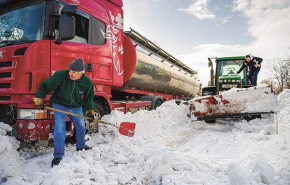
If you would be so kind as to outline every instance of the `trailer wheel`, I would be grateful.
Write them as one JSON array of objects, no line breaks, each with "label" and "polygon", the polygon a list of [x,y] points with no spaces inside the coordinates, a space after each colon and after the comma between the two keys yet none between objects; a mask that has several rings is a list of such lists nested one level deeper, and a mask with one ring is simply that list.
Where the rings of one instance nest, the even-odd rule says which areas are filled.
[{"label": "trailer wheel", "polygon": [[150,110],[153,110],[160,106],[161,106],[162,102],[163,104],[163,99],[162,101],[161,97],[157,96],[141,96],[139,100],[147,101],[151,101],[151,105]]},{"label": "trailer wheel", "polygon": [[155,108],[153,109],[155,109],[163,104],[163,102],[159,99],[157,100],[156,100],[155,104]]}]

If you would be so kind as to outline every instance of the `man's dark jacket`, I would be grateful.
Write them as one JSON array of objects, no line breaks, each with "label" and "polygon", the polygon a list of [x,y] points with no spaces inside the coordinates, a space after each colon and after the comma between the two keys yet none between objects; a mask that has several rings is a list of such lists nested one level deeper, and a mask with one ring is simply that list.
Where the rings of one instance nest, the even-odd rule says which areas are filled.
[{"label": "man's dark jacket", "polygon": [[262,58],[256,57],[251,56],[251,60],[249,62],[245,61],[244,62],[243,64],[237,73],[240,73],[246,66],[250,66],[249,67],[250,70],[254,70],[256,69],[255,65],[257,64],[261,65],[261,64],[263,60]]},{"label": "man's dark jacket", "polygon": [[41,98],[45,98],[49,92],[54,91],[51,96],[50,101],[68,108],[75,108],[80,107],[84,105],[84,110],[94,110],[94,106],[93,102],[94,96],[94,91],[93,84],[89,77],[87,77],[84,73],[81,79],[77,80],[71,80],[69,76],[69,70],[62,70],[56,72],[49,78],[41,83],[37,91],[36,97]]}]

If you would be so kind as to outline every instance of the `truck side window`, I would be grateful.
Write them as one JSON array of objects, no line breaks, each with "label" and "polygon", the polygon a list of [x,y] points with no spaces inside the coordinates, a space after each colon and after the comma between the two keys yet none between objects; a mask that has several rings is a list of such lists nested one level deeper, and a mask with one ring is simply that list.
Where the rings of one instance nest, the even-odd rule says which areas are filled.
[{"label": "truck side window", "polygon": [[75,15],[76,25],[75,35],[74,39],[68,40],[69,41],[74,42],[87,44],[88,42],[88,29],[89,19],[88,19],[85,17],[81,16],[77,14]]},{"label": "truck side window", "polygon": [[105,35],[104,35],[106,32],[106,27],[105,23],[100,20],[93,17],[92,30],[92,44],[97,45],[101,45],[105,44],[106,40]]}]

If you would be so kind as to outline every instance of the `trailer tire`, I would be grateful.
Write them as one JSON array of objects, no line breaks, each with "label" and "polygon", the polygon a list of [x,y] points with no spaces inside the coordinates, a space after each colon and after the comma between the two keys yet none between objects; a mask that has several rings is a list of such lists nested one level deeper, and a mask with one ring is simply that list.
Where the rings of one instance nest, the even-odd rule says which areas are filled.
[{"label": "trailer tire", "polygon": [[154,110],[155,109],[163,104],[163,100],[162,102],[159,98],[158,100],[156,100],[155,106]]},{"label": "trailer tire", "polygon": [[155,109],[163,104],[163,99],[162,101],[161,97],[157,96],[143,96],[138,100],[147,101],[151,101],[151,105],[150,110],[155,110]]}]

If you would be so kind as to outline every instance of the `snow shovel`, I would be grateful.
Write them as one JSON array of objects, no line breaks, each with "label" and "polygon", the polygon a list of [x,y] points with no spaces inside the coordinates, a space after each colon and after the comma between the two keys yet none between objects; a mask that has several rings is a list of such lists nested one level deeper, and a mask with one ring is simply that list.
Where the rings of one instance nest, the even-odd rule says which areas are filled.
[{"label": "snow shovel", "polygon": [[[126,122],[122,122],[120,125],[120,126],[115,125],[111,123],[106,122],[98,119],[94,119],[93,121],[99,123],[110,125],[115,126],[113,127],[119,128],[119,133],[126,136],[133,137],[134,135],[135,127],[135,123]],[[62,110],[47,106],[44,106],[45,109],[51,110],[67,114],[74,116],[75,116],[89,120],[91,120],[91,118],[77,114]]]}]

